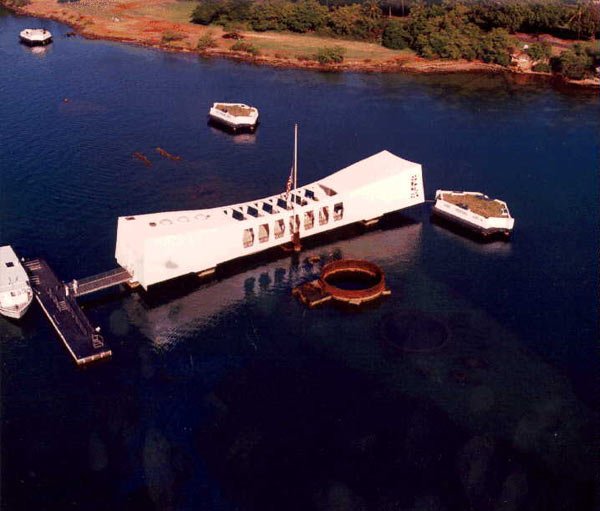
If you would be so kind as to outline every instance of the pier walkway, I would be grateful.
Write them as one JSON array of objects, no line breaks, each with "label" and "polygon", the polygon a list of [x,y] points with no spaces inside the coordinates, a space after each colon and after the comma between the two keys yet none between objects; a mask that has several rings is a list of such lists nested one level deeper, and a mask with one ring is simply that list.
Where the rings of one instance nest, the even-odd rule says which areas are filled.
[{"label": "pier walkway", "polygon": [[89,321],[77,303],[74,295],[68,287],[58,279],[46,262],[42,259],[32,259],[23,263],[29,275],[31,283],[36,299],[73,358],[78,365],[83,365],[112,355],[111,350],[107,347],[103,338],[91,325]]},{"label": "pier walkway", "polygon": [[69,283],[70,290],[74,295],[78,297],[127,282],[132,278],[131,274],[123,268],[119,268],[112,270],[79,280],[75,280]]}]

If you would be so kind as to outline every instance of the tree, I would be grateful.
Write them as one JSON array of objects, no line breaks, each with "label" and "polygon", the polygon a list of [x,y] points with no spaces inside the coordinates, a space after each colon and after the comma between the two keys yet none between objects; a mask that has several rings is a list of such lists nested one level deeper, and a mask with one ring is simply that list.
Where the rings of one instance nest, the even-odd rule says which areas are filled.
[{"label": "tree", "polygon": [[382,12],[381,7],[379,0],[366,0],[363,4],[362,9],[364,16],[376,24],[380,20]]},{"label": "tree", "polygon": [[226,7],[225,2],[218,0],[201,0],[198,5],[193,11],[191,19],[192,22],[204,25],[208,25],[216,21],[219,16],[226,11]]},{"label": "tree", "polygon": [[329,13],[328,20],[328,25],[331,31],[336,35],[348,37],[355,36],[356,32],[356,28],[362,15],[362,10],[361,6],[357,4],[342,6],[334,9]]},{"label": "tree", "polygon": [[382,15],[381,6],[379,0],[365,0],[365,2],[362,6],[362,16],[359,23],[361,26],[361,31],[365,33],[366,38],[374,40],[380,38],[382,31],[382,22],[381,24]]},{"label": "tree", "polygon": [[511,63],[510,53],[510,49],[512,45],[511,39],[508,33],[505,29],[497,28],[484,35],[481,39],[480,57],[484,62],[495,63],[503,66],[507,66]]},{"label": "tree", "polygon": [[600,29],[600,5],[596,4],[589,0],[587,1],[580,0],[575,7],[575,11],[568,21],[568,26],[578,38],[576,39],[587,38],[593,38]]},{"label": "tree", "polygon": [[327,19],[328,9],[316,0],[300,0],[294,4],[293,3],[286,21],[287,28],[292,31],[303,33],[316,30],[325,25]]},{"label": "tree", "polygon": [[526,32],[535,33],[559,33],[562,28],[565,24],[568,17],[569,7],[556,0],[549,0],[542,3],[538,2],[531,4],[529,11],[529,15],[525,21],[523,28]]},{"label": "tree", "polygon": [[410,25],[409,30],[414,38],[411,45],[420,55],[429,58],[437,57],[451,59],[464,58],[470,60],[477,58],[479,51],[479,43],[482,33],[481,29],[471,22],[467,15],[469,11],[465,5],[455,5],[445,4],[440,8],[433,7],[419,12],[414,24]]},{"label": "tree", "polygon": [[292,4],[283,0],[267,0],[263,3],[253,3],[250,14],[250,24],[253,30],[259,31],[276,30],[285,30],[287,27],[286,21],[289,17],[293,7]]},{"label": "tree", "polygon": [[526,51],[531,58],[533,62],[549,59],[551,55],[551,46],[548,42],[540,42],[531,44]]},{"label": "tree", "polygon": [[531,12],[531,3],[523,0],[507,0],[500,2],[492,0],[486,0],[474,4],[470,13],[471,22],[472,21],[485,30],[490,30],[494,28],[503,28],[513,33],[521,29],[525,22],[532,17]]},{"label": "tree", "polygon": [[411,35],[408,30],[405,23],[399,20],[391,19],[386,24],[382,36],[382,46],[393,49],[404,49],[410,46],[411,39]]},{"label": "tree", "polygon": [[408,22],[406,27],[411,37],[411,41],[410,46],[413,47],[416,43],[417,38],[426,28],[431,12],[422,1],[418,1],[412,6]]},{"label": "tree", "polygon": [[578,80],[583,79],[593,68],[593,59],[581,45],[577,44],[571,49],[565,50],[559,57],[553,60],[554,67],[559,73],[568,78]]},{"label": "tree", "polygon": [[252,0],[226,0],[226,7],[220,16],[220,21],[226,21],[235,23],[238,22],[246,22],[250,17],[251,8],[253,3]]}]

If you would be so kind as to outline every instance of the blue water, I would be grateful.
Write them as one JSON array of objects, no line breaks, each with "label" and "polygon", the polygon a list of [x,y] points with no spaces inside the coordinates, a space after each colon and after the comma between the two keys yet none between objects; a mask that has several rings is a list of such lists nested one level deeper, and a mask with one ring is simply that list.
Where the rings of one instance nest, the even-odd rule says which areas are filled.
[{"label": "blue water", "polygon": [[[311,244],[297,262],[284,257],[240,263],[206,284],[176,283],[145,294],[109,293],[83,301],[87,313],[110,341],[114,356],[110,362],[78,371],[35,305],[19,324],[1,319],[1,509],[383,509],[596,509],[600,492],[595,464],[599,450],[598,268],[600,100],[596,92],[556,89],[545,83],[518,83],[504,76],[464,75],[431,77],[318,73],[264,68],[63,36],[69,27],[44,20],[56,41],[41,54],[17,43],[18,31],[43,23],[27,17],[0,16],[0,244],[12,244],[21,256],[43,256],[65,281],[113,268],[117,215],[209,207],[273,194],[283,189],[291,161],[293,122],[300,124],[300,182],[310,182],[384,148],[423,165],[427,197],[438,188],[478,190],[507,200],[516,223],[513,241],[482,244],[430,223],[428,205],[367,234],[359,230]],[[383,266],[392,295],[381,304],[356,312],[330,307],[308,312],[290,296],[291,288],[319,271],[304,258],[313,254],[365,257]],[[388,321],[401,321],[407,312],[450,333],[441,348],[417,354],[390,348],[385,333],[406,330],[381,327]],[[233,137],[205,125],[208,108],[214,100],[246,102],[260,107],[262,123],[256,134]],[[162,159],[154,150],[157,145],[184,158],[180,163]],[[139,150],[154,162],[149,169],[131,155]]]}]

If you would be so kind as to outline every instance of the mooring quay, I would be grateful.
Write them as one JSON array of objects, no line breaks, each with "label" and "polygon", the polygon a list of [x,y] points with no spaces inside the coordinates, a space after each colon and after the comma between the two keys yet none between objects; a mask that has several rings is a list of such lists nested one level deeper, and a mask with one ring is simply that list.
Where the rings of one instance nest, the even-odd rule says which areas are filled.
[{"label": "mooring quay", "polygon": [[46,262],[42,259],[32,259],[24,262],[24,267],[29,275],[35,298],[76,363],[82,365],[112,356],[112,352],[98,329],[93,328],[77,302],[76,297],[113,286],[125,282],[131,278],[130,274],[125,270],[121,268],[67,284],[60,281]]}]

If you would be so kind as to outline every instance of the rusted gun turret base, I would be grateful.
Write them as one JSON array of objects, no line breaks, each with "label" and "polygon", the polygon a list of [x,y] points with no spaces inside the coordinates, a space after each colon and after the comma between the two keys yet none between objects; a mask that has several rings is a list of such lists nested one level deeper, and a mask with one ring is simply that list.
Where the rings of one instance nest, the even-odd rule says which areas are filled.
[{"label": "rusted gun turret base", "polygon": [[[386,286],[383,272],[378,266],[368,261],[348,259],[329,262],[323,269],[319,279],[303,284],[293,289],[292,294],[297,297],[306,305],[311,308],[331,300],[346,303],[357,306],[391,294],[391,292]],[[350,276],[364,277],[366,275],[377,282],[371,286],[360,289],[342,289],[328,282],[331,277],[341,273]]]}]

